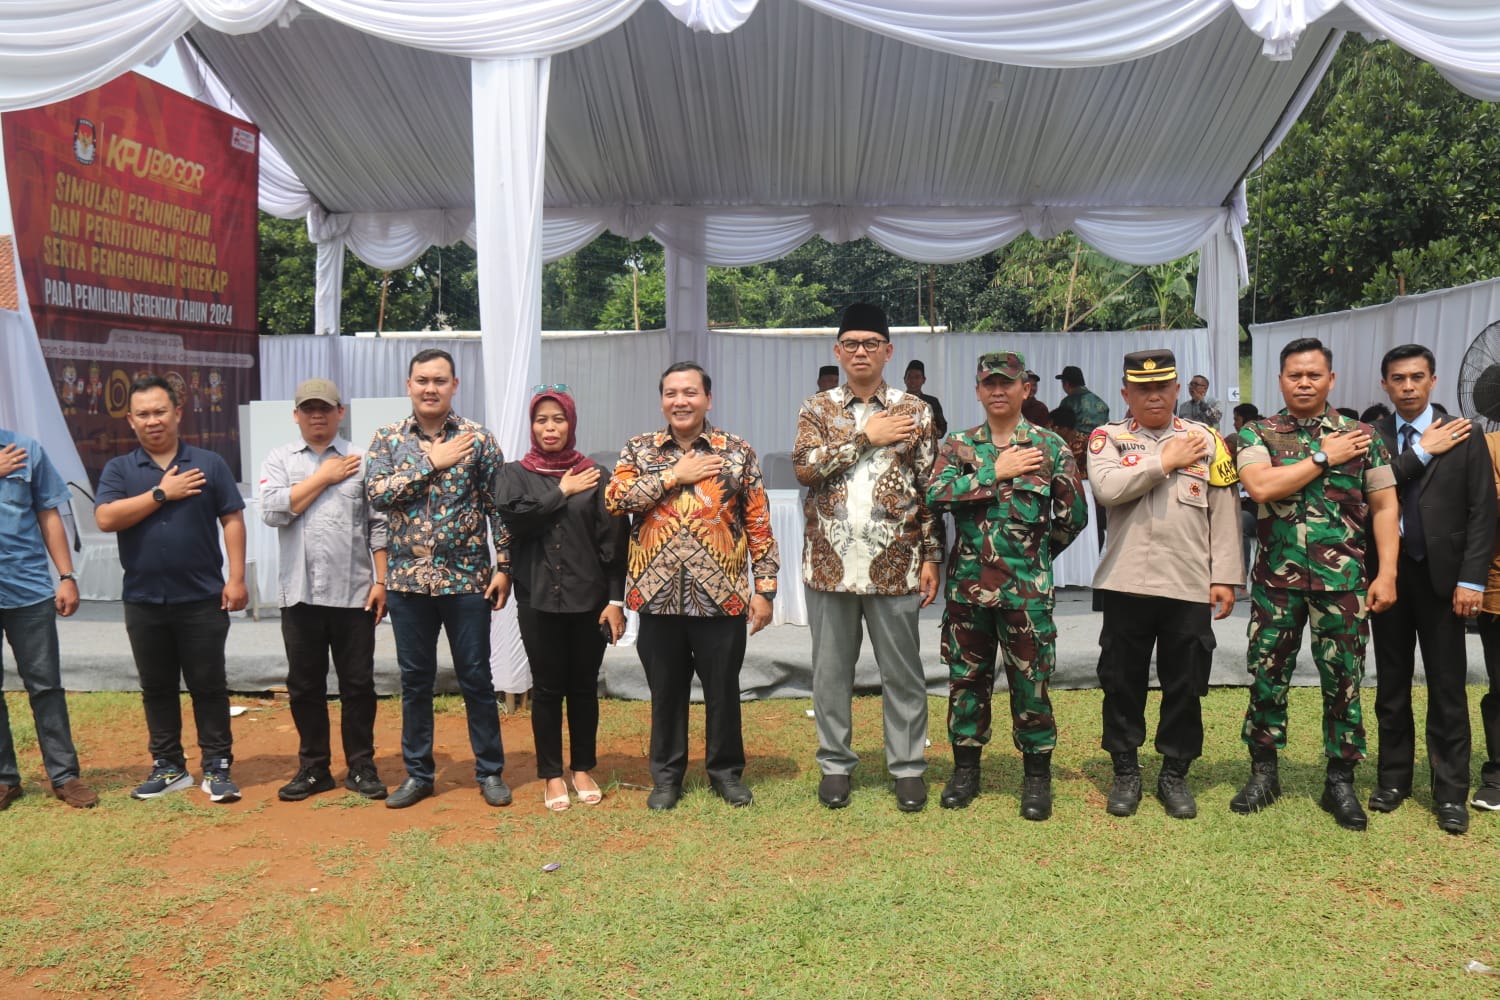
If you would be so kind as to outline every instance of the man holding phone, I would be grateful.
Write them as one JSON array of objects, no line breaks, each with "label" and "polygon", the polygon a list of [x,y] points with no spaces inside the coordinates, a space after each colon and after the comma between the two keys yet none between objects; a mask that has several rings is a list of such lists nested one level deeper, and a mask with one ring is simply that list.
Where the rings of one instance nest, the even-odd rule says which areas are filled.
[{"label": "man holding phone", "polygon": [[[498,708],[490,671],[490,612],[505,605],[511,591],[509,539],[491,490],[504,458],[490,430],[453,412],[452,401],[459,384],[450,354],[431,348],[418,353],[410,363],[407,384],[413,415],[378,429],[367,452],[365,489],[370,505],[388,519],[387,609],[393,622],[402,688],[402,753],[408,776],[386,800],[388,808],[405,808],[434,794],[433,707],[438,632],[446,631],[457,678],[464,699],[477,779],[483,798],[490,806],[509,806],[513,795],[501,776],[504,763]],[[496,562],[490,566],[486,519],[493,534]]]}]

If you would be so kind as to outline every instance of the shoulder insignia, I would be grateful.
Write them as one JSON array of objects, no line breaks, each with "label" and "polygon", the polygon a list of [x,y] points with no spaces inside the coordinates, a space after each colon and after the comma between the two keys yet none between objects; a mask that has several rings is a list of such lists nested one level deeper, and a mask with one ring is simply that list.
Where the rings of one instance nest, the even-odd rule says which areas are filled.
[{"label": "shoulder insignia", "polygon": [[1104,449],[1107,439],[1107,434],[1100,431],[1096,431],[1091,435],[1088,448],[1091,454],[1100,454]]}]

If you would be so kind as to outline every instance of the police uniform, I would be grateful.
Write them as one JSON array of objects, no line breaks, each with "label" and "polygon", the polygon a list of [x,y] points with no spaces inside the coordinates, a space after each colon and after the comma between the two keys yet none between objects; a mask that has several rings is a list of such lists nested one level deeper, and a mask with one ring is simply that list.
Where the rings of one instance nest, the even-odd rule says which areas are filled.
[{"label": "police uniform", "polygon": [[[1136,753],[1147,735],[1145,714],[1152,652],[1155,648],[1163,699],[1154,747],[1168,760],[1163,769],[1185,778],[1188,764],[1202,753],[1203,733],[1200,698],[1206,693],[1214,646],[1210,585],[1239,586],[1244,580],[1234,469],[1223,441],[1212,427],[1170,415],[1166,427],[1153,431],[1132,417],[1103,425],[1091,434],[1087,447],[1088,479],[1098,506],[1109,510],[1110,533],[1093,581],[1095,608],[1103,612],[1098,675],[1104,697],[1102,747],[1114,756],[1117,775],[1134,776],[1135,798],[1139,798],[1139,770]],[[1145,350],[1124,356],[1124,381],[1140,385],[1176,382],[1177,371],[1171,350]],[[1159,453],[1172,438],[1198,431],[1213,451],[1186,468],[1166,471]],[[1112,793],[1109,811],[1125,816],[1134,811],[1134,800],[1117,805]],[[1183,819],[1195,813],[1190,797],[1183,804]]]},{"label": "police uniform", "polygon": [[[1057,435],[1019,419],[1009,441],[994,441],[988,423],[952,434],[942,443],[927,491],[927,501],[935,510],[952,512],[956,532],[949,561],[942,635],[943,656],[950,673],[949,734],[955,748],[956,770],[971,767],[975,794],[980,748],[990,740],[990,707],[997,653],[1002,656],[1010,690],[1013,741],[1026,757],[1028,776],[1043,771],[1057,738],[1047,686],[1055,661],[1052,561],[1087,524],[1087,506],[1072,453]],[[994,463],[1001,452],[1012,445],[1040,448],[1044,458],[1037,471],[997,481]],[[997,374],[1012,381],[1024,378],[1024,358],[1013,352],[994,352],[981,356],[976,380]],[[945,791],[944,806],[967,805],[972,793],[960,803]],[[1050,815],[1050,791],[1045,812]]]}]

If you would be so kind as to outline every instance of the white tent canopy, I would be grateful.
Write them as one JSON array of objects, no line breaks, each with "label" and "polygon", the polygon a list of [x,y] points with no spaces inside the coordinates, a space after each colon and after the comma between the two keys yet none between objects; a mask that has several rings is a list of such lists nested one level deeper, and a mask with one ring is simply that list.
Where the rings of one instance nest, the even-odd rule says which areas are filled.
[{"label": "white tent canopy", "polygon": [[83,92],[187,35],[227,90],[285,159],[268,156],[261,202],[279,214],[306,214],[320,249],[319,330],[337,330],[338,275],[346,246],[378,266],[404,265],[431,244],[467,238],[480,248],[480,294],[492,423],[507,443],[521,440],[520,394],[536,374],[541,259],[573,251],[603,230],[657,237],[669,250],[669,320],[677,355],[699,354],[705,325],[704,265],[770,260],[818,232],[835,241],[865,236],[919,261],[953,261],[1000,246],[1025,230],[1043,237],[1067,229],[1119,259],[1147,264],[1204,248],[1199,304],[1218,345],[1212,375],[1219,385],[1233,381],[1237,283],[1243,275],[1240,182],[1253,160],[1273,147],[1315,85],[1342,25],[1385,34],[1421,54],[1473,94],[1500,95],[1500,11],[1473,0],[700,0],[18,0],[0,9],[0,107],[23,107]]},{"label": "white tent canopy", "polygon": [[319,331],[336,331],[339,280],[345,246],[379,267],[408,263],[428,245],[466,238],[477,247],[488,423],[510,448],[524,440],[524,395],[539,373],[540,261],[580,247],[606,227],[632,238],[650,233],[667,247],[668,321],[674,357],[706,356],[706,265],[773,259],[817,232],[837,241],[866,235],[895,252],[924,261],[952,261],[1000,246],[1026,230],[1045,237],[1069,228],[1113,257],[1142,264],[1172,259],[1200,246],[1199,307],[1212,335],[1214,384],[1234,384],[1244,175],[1283,135],[1320,78],[1343,27],[1385,35],[1427,59],[1470,94],[1500,97],[1500,6],[1485,0],[14,0],[0,6],[0,109],[38,105],[89,90],[186,37],[283,159],[263,151],[262,206],[279,214],[305,214],[319,249]]}]

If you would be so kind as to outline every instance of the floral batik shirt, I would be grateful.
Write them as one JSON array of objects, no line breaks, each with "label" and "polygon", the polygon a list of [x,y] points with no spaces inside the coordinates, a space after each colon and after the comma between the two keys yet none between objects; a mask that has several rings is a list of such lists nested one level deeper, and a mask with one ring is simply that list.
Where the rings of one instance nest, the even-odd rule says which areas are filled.
[{"label": "floral batik shirt", "polygon": [[780,556],[772,531],[769,505],[755,452],[743,439],[706,424],[691,448],[696,452],[717,454],[725,460],[718,476],[689,485],[679,485],[672,470],[684,452],[667,429],[635,436],[625,444],[606,491],[606,507],[616,515],[632,514],[625,601],[629,609],[648,614],[671,614],[704,617],[746,615],[750,597],[747,562],[753,575],[755,592],[770,595],[776,590]]},{"label": "floral batik shirt", "polygon": [[[426,438],[413,416],[377,429],[367,453],[365,488],[371,507],[388,515],[388,590],[434,596],[482,593],[490,582],[493,569],[509,573],[509,536],[499,516],[491,488],[504,459],[494,436],[483,426],[450,412],[438,437]],[[433,445],[464,433],[476,434],[475,445],[467,459],[445,470],[434,470],[427,454]],[[496,561],[492,568],[485,520],[495,540]]]},{"label": "floral batik shirt", "polygon": [[[792,461],[799,481],[810,488],[805,503],[804,583],[816,591],[898,596],[917,592],[921,562],[941,563],[942,547],[936,516],[925,503],[925,487],[933,466],[936,450],[931,409],[918,397],[881,383],[868,400],[859,399],[847,384],[814,395],[802,403]],[[913,433],[893,445],[877,447],[864,434],[865,423],[879,409],[914,419]]]}]

